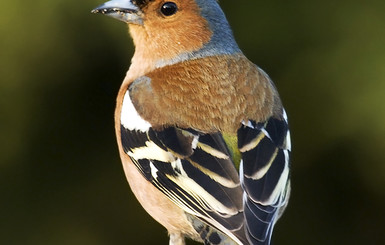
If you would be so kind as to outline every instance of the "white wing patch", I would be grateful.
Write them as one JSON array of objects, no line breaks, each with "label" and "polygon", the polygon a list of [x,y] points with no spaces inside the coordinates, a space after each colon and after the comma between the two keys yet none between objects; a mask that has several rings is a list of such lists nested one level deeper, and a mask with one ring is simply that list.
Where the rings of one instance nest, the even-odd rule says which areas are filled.
[{"label": "white wing patch", "polygon": [[218,200],[209,193],[193,180],[185,175],[180,175],[176,177],[172,176],[167,177],[179,186],[185,191],[195,198],[195,201],[198,201],[206,210],[213,211],[229,215],[229,216],[237,214],[239,211],[233,207],[232,209],[225,206]]},{"label": "white wing patch", "polygon": [[158,169],[152,164],[154,163],[150,162],[151,176],[152,174],[153,178],[157,178],[159,176],[157,175]]},{"label": "white wing patch", "polygon": [[121,123],[126,129],[131,130],[137,130],[142,132],[146,132],[151,126],[151,124],[143,119],[137,112],[132,102],[129,94],[129,90],[127,90],[124,97],[122,106],[121,115]]},{"label": "white wing patch", "polygon": [[203,143],[198,143],[197,146],[202,149],[206,152],[215,157],[222,159],[229,159],[229,156],[220,151],[213,148],[208,145],[207,145]]},{"label": "white wing patch", "polygon": [[169,152],[164,150],[154,143],[154,142],[150,141],[146,141],[146,146],[135,148],[134,148],[129,152],[127,152],[128,155],[133,158],[137,160],[141,159],[145,159],[156,160],[164,162],[172,162],[176,160],[172,153]]}]

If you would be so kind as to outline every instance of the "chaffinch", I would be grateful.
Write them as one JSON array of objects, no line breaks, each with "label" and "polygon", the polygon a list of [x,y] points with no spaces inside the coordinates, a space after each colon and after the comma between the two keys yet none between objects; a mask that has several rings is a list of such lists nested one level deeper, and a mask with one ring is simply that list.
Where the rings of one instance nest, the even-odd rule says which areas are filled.
[{"label": "chaffinch", "polygon": [[112,0],[94,9],[93,13],[102,13],[127,23],[136,48],[131,64],[118,95],[115,116],[117,141],[126,177],[133,192],[146,211],[169,231],[171,245],[185,244],[185,237],[208,244],[270,244],[273,227],[287,205],[290,190],[289,171],[289,158],[291,147],[287,116],[275,87],[268,75],[244,56],[234,39],[228,23],[216,0]]}]

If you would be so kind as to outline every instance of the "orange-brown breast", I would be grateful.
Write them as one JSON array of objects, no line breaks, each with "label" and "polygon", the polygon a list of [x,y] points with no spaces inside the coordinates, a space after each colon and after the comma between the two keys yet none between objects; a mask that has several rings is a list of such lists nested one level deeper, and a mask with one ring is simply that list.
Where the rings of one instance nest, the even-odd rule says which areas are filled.
[{"label": "orange-brown breast", "polygon": [[155,70],[146,75],[151,79],[151,83],[135,83],[131,92],[133,103],[141,116],[155,127],[176,126],[195,129],[207,132],[211,132],[219,130],[230,133],[235,133],[243,120],[251,119],[257,121],[264,121],[282,106],[274,87],[269,80],[259,71],[257,67],[241,54],[229,56],[208,57],[180,63]]}]

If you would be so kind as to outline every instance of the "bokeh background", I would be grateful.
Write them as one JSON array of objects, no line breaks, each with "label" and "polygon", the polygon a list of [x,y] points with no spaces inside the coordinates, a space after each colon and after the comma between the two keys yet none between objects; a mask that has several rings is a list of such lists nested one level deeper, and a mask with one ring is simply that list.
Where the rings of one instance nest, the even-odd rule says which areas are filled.
[{"label": "bokeh background", "polygon": [[[32,2],[17,0],[4,0],[0,11],[0,244],[11,245],[87,245],[168,244],[167,232],[146,214],[133,197],[126,182],[118,155],[113,128],[113,114],[116,93],[130,63],[133,47],[124,23],[99,15],[91,15],[90,10],[100,4],[101,0],[36,0]],[[293,144],[292,167],[292,195],[289,208],[277,225],[273,238],[274,244],[326,244],[331,245],[350,244],[385,244],[385,0],[379,0],[323,0],[307,1],[303,0],[241,1],[222,0],[221,3],[232,26],[239,45],[247,56],[270,74],[278,88],[290,117]]]}]

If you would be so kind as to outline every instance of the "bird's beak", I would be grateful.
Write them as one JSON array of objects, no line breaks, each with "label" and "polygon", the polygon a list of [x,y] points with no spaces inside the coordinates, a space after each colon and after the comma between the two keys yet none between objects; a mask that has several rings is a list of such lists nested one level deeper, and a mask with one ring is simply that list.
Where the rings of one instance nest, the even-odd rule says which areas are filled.
[{"label": "bird's beak", "polygon": [[134,0],[111,0],[99,6],[91,11],[93,13],[101,13],[127,23],[136,24],[142,25],[143,24],[142,13],[140,9],[133,1]]}]

